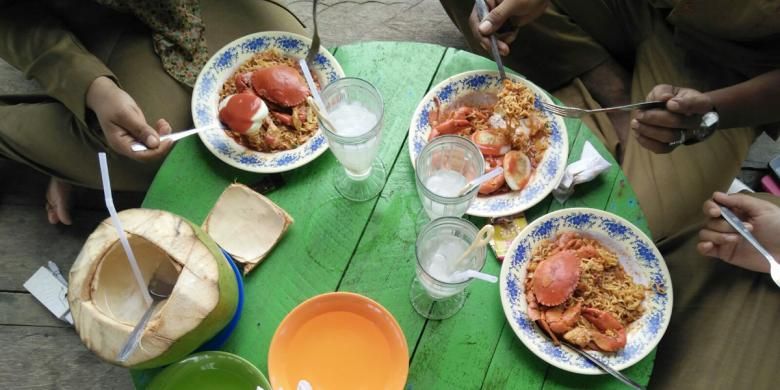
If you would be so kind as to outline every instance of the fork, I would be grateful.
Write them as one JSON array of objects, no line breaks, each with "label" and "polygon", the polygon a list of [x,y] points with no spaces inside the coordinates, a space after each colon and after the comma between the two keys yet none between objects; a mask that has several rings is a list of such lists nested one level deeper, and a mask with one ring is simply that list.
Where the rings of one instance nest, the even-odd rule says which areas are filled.
[{"label": "fork", "polygon": [[665,101],[654,101],[637,103],[626,105],[595,109],[585,109],[573,107],[565,107],[542,101],[541,103],[544,108],[556,115],[565,117],[578,118],[583,116],[597,113],[619,111],[630,111],[636,109],[646,109],[661,108],[665,107],[666,103]]},{"label": "fork", "polygon": [[312,65],[318,53],[320,45],[320,39],[318,34],[317,23],[317,14],[316,10],[317,6],[317,0],[313,0],[312,3],[313,34],[310,48],[307,54],[306,58],[306,62],[308,65]]},{"label": "fork", "polygon": [[325,106],[320,96],[311,74],[310,66],[313,65],[319,51],[320,43],[317,27],[316,11],[317,5],[317,0],[312,0],[312,17],[314,29],[310,47],[305,59],[300,59],[299,64],[303,73],[308,86],[315,103],[319,107],[322,112],[326,112]]}]

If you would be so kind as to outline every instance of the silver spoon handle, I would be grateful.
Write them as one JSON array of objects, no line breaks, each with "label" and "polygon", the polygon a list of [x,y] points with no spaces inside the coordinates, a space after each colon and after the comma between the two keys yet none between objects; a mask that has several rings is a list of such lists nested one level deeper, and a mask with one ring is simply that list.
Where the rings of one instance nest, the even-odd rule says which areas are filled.
[{"label": "silver spoon handle", "polygon": [[120,362],[125,362],[137,347],[141,339],[142,332],[149,320],[156,306],[157,302],[153,302],[145,312],[140,321],[136,324],[127,341],[119,353],[117,359]]},{"label": "silver spoon handle", "polygon": [[[490,37],[491,54],[498,67],[499,75],[502,80],[506,78],[505,70],[502,61],[497,45],[497,40],[495,34],[491,34]],[[484,20],[489,12],[487,5],[484,0],[476,0],[476,5],[478,17],[480,21]]]},{"label": "silver spoon handle", "polygon": [[771,263],[775,261],[772,255],[763,247],[746,227],[742,221],[729,209],[723,206],[720,206],[722,217],[739,233],[761,254]]},{"label": "silver spoon handle", "polygon": [[[210,125],[179,132],[166,135],[159,138],[160,142],[162,142],[169,139],[175,142],[175,141],[200,132],[208,129],[219,128],[215,125]],[[148,149],[147,146],[142,143],[138,142],[131,143],[131,148],[134,152],[138,152],[143,151]]]},{"label": "silver spoon handle", "polygon": [[576,352],[600,368],[625,384],[630,387],[639,390],[644,390],[644,387],[634,381],[620,372],[611,368],[609,366],[590,354],[580,349],[575,346],[565,343],[568,346]]}]

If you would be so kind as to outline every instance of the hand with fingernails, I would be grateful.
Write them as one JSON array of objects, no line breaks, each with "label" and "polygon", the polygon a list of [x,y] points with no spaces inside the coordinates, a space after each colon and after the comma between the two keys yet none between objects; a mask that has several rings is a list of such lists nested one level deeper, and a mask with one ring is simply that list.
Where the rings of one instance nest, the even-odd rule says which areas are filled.
[{"label": "hand with fingernails", "polygon": [[477,15],[476,4],[472,11],[468,21],[472,34],[479,40],[480,44],[486,51],[490,51],[490,35],[496,33],[498,50],[502,56],[507,56],[510,51],[510,45],[515,39],[520,27],[533,21],[543,13],[549,4],[550,0],[485,0],[490,10],[484,21],[480,21]]},{"label": "hand with fingernails", "polygon": [[665,109],[640,110],[635,112],[634,117],[630,122],[630,126],[639,143],[644,147],[656,153],[669,153],[688,139],[692,137],[691,132],[701,127],[703,115],[714,110],[714,105],[710,95],[691,89],[662,84],[654,87],[648,95],[646,101],[657,100],[666,101]]},{"label": "hand with fingernails", "polygon": [[[154,128],[147,123],[143,113],[133,98],[108,77],[102,76],[94,80],[87,91],[86,99],[87,107],[94,111],[107,141],[113,151],[130,158],[141,161],[155,160],[163,157],[170,151],[172,144],[171,140],[160,142],[159,137],[171,133],[172,129],[168,122],[162,118],[157,121]],[[145,144],[149,149],[142,152],[134,152],[131,148],[132,143],[137,141]]]},{"label": "hand with fingernails", "polygon": [[699,232],[698,252],[704,256],[715,257],[739,267],[758,272],[769,273],[769,266],[766,259],[748,242],[731,227],[721,216],[719,205],[726,207],[739,217],[759,243],[776,259],[780,259],[780,207],[769,202],[755,197],[743,194],[728,195],[724,193],[716,192],[711,199],[707,200],[703,205],[703,212],[708,219],[705,225]]}]

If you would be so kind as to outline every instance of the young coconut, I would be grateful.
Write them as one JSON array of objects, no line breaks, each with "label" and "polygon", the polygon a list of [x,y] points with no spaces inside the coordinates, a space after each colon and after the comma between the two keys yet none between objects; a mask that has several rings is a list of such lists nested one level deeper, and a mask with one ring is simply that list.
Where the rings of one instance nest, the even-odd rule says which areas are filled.
[{"label": "young coconut", "polygon": [[198,227],[178,216],[164,211],[145,209],[130,209],[118,214],[147,285],[158,266],[168,261],[180,273],[169,298],[159,303],[141,336],[140,345],[125,363],[116,362],[117,355],[147,307],[110,219],[104,220],[88,238],[70,271],[68,299],[78,334],[89,349],[108,362],[134,368],[150,368],[169,364],[181,360],[215,335],[230,321],[237,307],[237,283],[233,271],[214,241]]},{"label": "young coconut", "polygon": [[238,262],[242,263],[245,275],[255,268],[270,252],[293,222],[292,217],[269,199],[241,184],[232,184],[225,189],[207,217],[203,225],[203,229]]}]

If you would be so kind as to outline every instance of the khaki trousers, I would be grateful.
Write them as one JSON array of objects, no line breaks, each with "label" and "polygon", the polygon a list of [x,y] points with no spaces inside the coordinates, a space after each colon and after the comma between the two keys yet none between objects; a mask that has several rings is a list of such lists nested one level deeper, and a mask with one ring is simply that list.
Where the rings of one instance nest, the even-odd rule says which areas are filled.
[{"label": "khaki trousers", "polygon": [[[673,27],[665,21],[663,11],[652,7],[645,1],[569,1],[557,1],[536,21],[522,28],[506,61],[507,65],[553,93],[565,102],[595,109],[598,105],[578,80],[579,76],[606,61],[610,56],[632,71],[631,100],[643,101],[652,88],[659,84],[668,84],[707,91],[742,81],[739,75],[703,59],[691,56],[674,44]],[[622,166],[624,172],[636,193],[655,240],[671,236],[699,218],[701,205],[715,190],[726,190],[737,174],[751,144],[757,135],[754,129],[740,128],[718,131],[714,136],[697,145],[678,147],[670,154],[656,154],[644,148],[632,137],[622,146],[625,151]],[[472,36],[467,22],[474,2],[466,0],[441,0],[449,15],[464,34],[471,48],[483,55],[487,55]],[[586,118],[586,123],[614,155],[618,145],[617,133],[609,120]]]},{"label": "khaki trousers", "polygon": [[[701,204],[716,190],[725,190],[736,175],[756,134],[752,129],[722,130],[698,145],[679,147],[669,154],[655,154],[642,147],[630,136],[622,167],[638,197],[640,205],[669,268],[673,282],[674,304],[670,325],[658,348],[650,387],[660,389],[768,389],[776,387],[776,373],[780,363],[780,300],[780,292],[767,275],[746,271],[716,259],[702,257],[696,252],[697,234],[702,225]],[[573,106],[593,108],[599,107],[578,77],[611,57],[633,72],[631,95],[632,101],[641,101],[655,85],[663,83],[705,91],[740,82],[738,75],[717,65],[689,56],[674,44],[673,28],[664,21],[664,11],[650,7],[646,1],[574,1],[557,1],[535,22],[522,28],[505,63],[547,89],[565,103]],[[450,17],[461,30],[474,51],[489,57],[472,37],[467,22],[474,2],[469,0],[441,0]],[[618,143],[615,130],[606,115],[595,115],[582,119],[614,154]]]},{"label": "khaki trousers", "polygon": [[[101,188],[97,152],[108,151],[112,187],[117,190],[143,191],[147,189],[162,161],[143,163],[115,154],[109,148],[93,115],[81,120],[64,105],[44,95],[30,96],[0,96],[0,155],[30,166],[46,174],[86,187]],[[191,128],[190,101],[191,89],[179,83],[165,72],[153,49],[150,31],[138,21],[97,6],[91,2],[70,2],[75,33],[86,48],[101,60],[113,72],[121,86],[135,99],[150,124],[161,118],[167,119],[175,131]],[[202,0],[201,11],[206,27],[206,36],[209,50],[212,54],[234,39],[258,31],[276,30],[287,31],[305,35],[305,30],[299,20],[285,8],[273,2],[264,0],[247,0],[224,2],[213,0]],[[89,28],[79,28],[79,20],[90,21]]]}]

